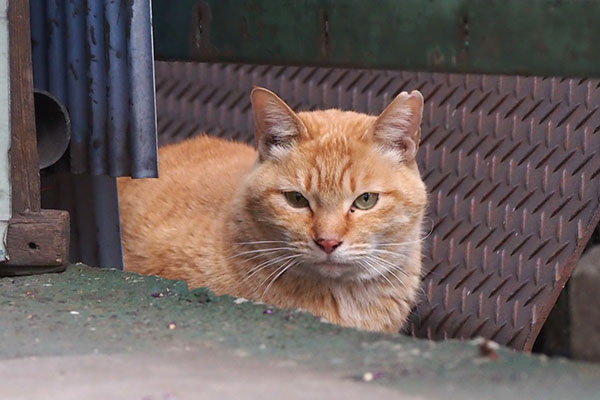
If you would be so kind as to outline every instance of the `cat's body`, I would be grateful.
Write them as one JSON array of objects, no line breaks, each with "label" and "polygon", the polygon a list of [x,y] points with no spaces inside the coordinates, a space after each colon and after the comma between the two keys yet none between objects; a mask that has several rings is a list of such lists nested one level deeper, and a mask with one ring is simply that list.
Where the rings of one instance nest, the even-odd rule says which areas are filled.
[{"label": "cat's body", "polygon": [[413,93],[397,100],[378,118],[350,112],[331,110],[295,114],[270,92],[259,88],[252,93],[259,152],[248,146],[204,136],[160,149],[160,180],[118,180],[126,270],[185,280],[193,287],[209,287],[218,294],[228,294],[261,301],[281,307],[305,309],[334,323],[377,331],[398,332],[414,304],[420,282],[421,262],[421,225],[427,195],[414,161],[418,140],[422,97]]}]

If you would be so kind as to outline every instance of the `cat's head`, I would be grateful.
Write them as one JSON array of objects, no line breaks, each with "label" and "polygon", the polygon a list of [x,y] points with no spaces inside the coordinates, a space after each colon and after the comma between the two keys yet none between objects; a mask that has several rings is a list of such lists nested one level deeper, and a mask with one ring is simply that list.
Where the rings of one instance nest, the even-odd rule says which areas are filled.
[{"label": "cat's head", "polygon": [[395,270],[409,263],[420,264],[420,246],[421,224],[426,202],[426,191],[415,161],[419,143],[424,97],[417,91],[400,93],[379,116],[336,110],[330,110],[296,113],[271,91],[256,87],[251,94],[259,159],[245,184],[244,207],[251,220],[252,240],[269,261],[278,260],[267,265],[292,272],[337,279],[345,278],[361,280],[404,272]]}]

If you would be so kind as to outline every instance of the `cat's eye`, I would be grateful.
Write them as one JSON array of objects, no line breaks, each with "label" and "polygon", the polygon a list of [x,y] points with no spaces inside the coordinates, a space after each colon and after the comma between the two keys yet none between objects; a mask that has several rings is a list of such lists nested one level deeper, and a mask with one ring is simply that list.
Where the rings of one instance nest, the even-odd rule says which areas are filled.
[{"label": "cat's eye", "polygon": [[296,208],[304,208],[309,207],[309,203],[307,199],[300,193],[295,191],[291,191],[289,192],[284,192],[284,195],[290,205]]},{"label": "cat's eye", "polygon": [[379,197],[378,193],[367,193],[362,194],[353,202],[352,207],[362,210],[367,210],[373,208],[377,202]]}]

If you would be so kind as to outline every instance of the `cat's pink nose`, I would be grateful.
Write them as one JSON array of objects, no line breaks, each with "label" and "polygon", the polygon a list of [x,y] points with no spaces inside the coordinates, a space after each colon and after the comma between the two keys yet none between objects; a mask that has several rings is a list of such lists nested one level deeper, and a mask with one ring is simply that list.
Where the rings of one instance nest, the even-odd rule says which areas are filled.
[{"label": "cat's pink nose", "polygon": [[340,241],[333,239],[326,239],[320,238],[315,240],[315,243],[324,251],[328,254],[332,253],[334,250],[342,244],[342,241]]}]

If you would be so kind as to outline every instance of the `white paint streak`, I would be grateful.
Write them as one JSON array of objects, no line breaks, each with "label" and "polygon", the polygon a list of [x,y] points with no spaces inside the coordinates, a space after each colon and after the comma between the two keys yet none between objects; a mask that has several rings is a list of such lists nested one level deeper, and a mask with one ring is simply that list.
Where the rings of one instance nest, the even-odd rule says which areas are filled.
[{"label": "white paint streak", "polygon": [[0,0],[0,239],[0,262],[8,258],[6,252],[6,237],[8,226],[8,221],[11,217],[11,196],[10,173],[10,164],[9,153],[11,141],[10,118],[10,87],[9,40],[8,17],[8,0]]}]

